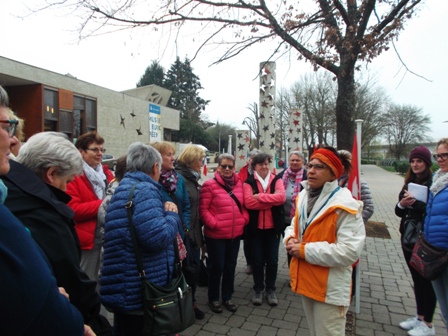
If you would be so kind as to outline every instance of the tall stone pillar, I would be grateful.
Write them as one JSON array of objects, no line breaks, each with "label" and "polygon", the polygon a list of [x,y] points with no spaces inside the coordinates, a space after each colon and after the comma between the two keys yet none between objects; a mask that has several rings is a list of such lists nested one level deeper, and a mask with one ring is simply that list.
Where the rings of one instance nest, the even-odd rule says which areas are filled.
[{"label": "tall stone pillar", "polygon": [[235,153],[236,153],[235,157],[236,161],[236,170],[239,171],[239,169],[245,165],[247,160],[247,156],[250,150],[250,137],[249,130],[237,130],[236,133],[236,148]]},{"label": "tall stone pillar", "polygon": [[303,119],[302,112],[297,109],[290,109],[289,122],[288,145],[288,155],[289,157],[289,152],[294,151],[299,151],[303,153]]},{"label": "tall stone pillar", "polygon": [[[260,146],[260,150],[271,155],[274,161],[275,156],[276,131],[275,130],[275,90],[276,70],[276,66],[275,62],[262,62],[260,65],[260,87],[259,108],[259,112]],[[275,169],[275,163],[270,167]]]}]

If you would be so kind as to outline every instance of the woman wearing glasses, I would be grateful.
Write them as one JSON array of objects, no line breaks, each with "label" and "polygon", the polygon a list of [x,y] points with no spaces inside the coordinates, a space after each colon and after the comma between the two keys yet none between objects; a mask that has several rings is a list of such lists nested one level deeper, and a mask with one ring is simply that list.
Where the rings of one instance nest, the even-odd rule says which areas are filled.
[{"label": "woman wearing glasses", "polygon": [[350,166],[350,161],[340,157],[333,148],[318,148],[312,155],[308,167],[308,180],[303,182],[304,189],[300,192],[296,205],[296,213],[290,226],[286,228],[285,233],[284,243],[289,254],[293,256],[290,266],[291,288],[294,292],[301,294],[304,308],[311,335],[316,336],[345,335],[346,313],[350,304],[352,265],[359,258],[362,251],[365,239],[365,229],[362,217],[362,203],[354,200],[349,190],[338,185],[338,179]]},{"label": "woman wearing glasses", "polygon": [[[433,156],[440,168],[434,174],[426,209],[426,214],[424,226],[424,235],[428,242],[438,247],[448,249],[448,159],[448,138],[443,138],[437,143],[436,152]],[[446,268],[441,277],[435,279],[432,283],[443,319],[448,331],[448,268]],[[434,335],[429,333],[426,335]]]},{"label": "woman wearing glasses", "polygon": [[229,154],[221,154],[218,158],[218,168],[213,179],[209,179],[203,184],[200,194],[199,213],[204,225],[204,236],[210,264],[208,294],[209,308],[216,313],[221,313],[223,309],[220,300],[220,286],[222,303],[229,311],[233,312],[237,311],[237,306],[232,300],[234,289],[234,278],[241,237],[243,233],[244,226],[248,223],[249,215],[243,204],[243,190],[242,183],[235,173],[235,158]]},{"label": "woman wearing glasses", "polygon": [[263,292],[266,288],[266,295],[267,301],[270,306],[278,306],[278,300],[275,292],[276,288],[275,284],[278,270],[278,253],[280,237],[284,230],[285,226],[285,218],[283,205],[286,199],[285,189],[281,178],[270,172],[270,166],[271,158],[269,154],[263,153],[259,153],[252,158],[251,164],[254,174],[248,177],[244,184],[244,197],[245,207],[249,210],[250,220],[247,234],[251,237],[252,251],[252,267],[254,284],[253,288],[255,292],[251,302],[257,306],[261,306],[263,299]]},{"label": "woman wearing glasses", "polygon": [[72,198],[68,205],[74,210],[75,214],[74,219],[76,224],[75,226],[80,242],[82,251],[81,260],[81,267],[87,274],[89,278],[98,282],[98,275],[100,264],[100,256],[102,239],[101,234],[101,229],[97,224],[98,209],[106,195],[106,188],[114,176],[107,166],[101,164],[103,154],[106,150],[103,146],[105,140],[94,131],[81,135],[74,144],[81,154],[83,161],[82,166],[83,170],[83,174],[75,177],[75,179],[67,185],[67,192]]}]

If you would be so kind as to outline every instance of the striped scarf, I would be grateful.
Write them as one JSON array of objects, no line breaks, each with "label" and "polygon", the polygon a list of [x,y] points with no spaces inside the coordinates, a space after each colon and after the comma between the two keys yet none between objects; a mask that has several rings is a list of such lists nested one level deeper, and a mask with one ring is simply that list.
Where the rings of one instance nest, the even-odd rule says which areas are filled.
[{"label": "striped scarf", "polygon": [[290,179],[293,180],[295,179],[293,194],[291,200],[291,205],[290,218],[293,218],[295,214],[296,204],[296,198],[300,191],[301,187],[300,183],[302,182],[304,170],[303,168],[296,172],[293,171],[289,168],[287,168],[283,175],[282,179],[284,186],[285,190],[286,190]]}]

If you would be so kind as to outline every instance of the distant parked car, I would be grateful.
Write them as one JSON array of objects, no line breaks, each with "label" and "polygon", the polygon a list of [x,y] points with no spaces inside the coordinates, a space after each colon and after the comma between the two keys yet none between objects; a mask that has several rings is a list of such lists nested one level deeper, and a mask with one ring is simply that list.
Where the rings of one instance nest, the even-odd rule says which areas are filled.
[{"label": "distant parked car", "polygon": [[115,171],[117,159],[112,155],[110,154],[103,154],[102,163],[103,164],[107,165],[109,169]]}]

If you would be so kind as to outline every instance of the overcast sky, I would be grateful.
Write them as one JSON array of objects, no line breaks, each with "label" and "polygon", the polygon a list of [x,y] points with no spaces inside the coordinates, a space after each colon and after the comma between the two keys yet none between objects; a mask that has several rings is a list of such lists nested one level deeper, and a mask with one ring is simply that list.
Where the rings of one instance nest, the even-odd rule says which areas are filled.
[{"label": "overcast sky", "polygon": [[[34,5],[36,0],[1,0],[0,27],[3,34],[0,55],[18,61],[62,74],[69,73],[79,79],[118,91],[133,88],[153,59],[158,59],[167,70],[174,61],[177,54],[182,60],[187,55],[192,59],[195,51],[195,37],[186,35],[176,43],[165,43],[170,34],[169,28],[162,28],[156,33],[151,28],[125,31],[78,41],[76,29],[77,22],[73,17],[49,11],[21,18],[26,12],[23,4]],[[448,41],[444,16],[448,13],[448,0],[427,0],[418,16],[409,23],[396,44],[401,57],[410,70],[430,80],[425,80],[406,72],[392,48],[369,65],[362,65],[362,71],[368,71],[376,77],[379,86],[384,87],[393,102],[418,106],[431,117],[431,136],[436,140],[448,136],[447,109],[448,67],[445,58],[448,54]],[[219,50],[209,49],[200,54],[192,64],[195,74],[199,76],[204,89],[200,96],[211,101],[206,110],[209,120],[224,122],[241,129],[244,117],[250,116],[249,103],[258,102],[258,81],[256,77],[260,61],[265,61],[270,54],[270,45],[263,44],[255,47],[235,58],[218,65],[209,66],[219,55]],[[308,63],[295,61],[293,55],[292,60],[284,59],[277,61],[277,88],[283,87],[287,88],[302,75],[312,71]]]}]

